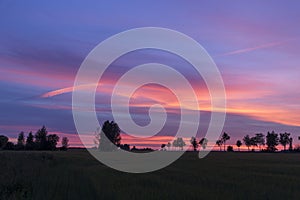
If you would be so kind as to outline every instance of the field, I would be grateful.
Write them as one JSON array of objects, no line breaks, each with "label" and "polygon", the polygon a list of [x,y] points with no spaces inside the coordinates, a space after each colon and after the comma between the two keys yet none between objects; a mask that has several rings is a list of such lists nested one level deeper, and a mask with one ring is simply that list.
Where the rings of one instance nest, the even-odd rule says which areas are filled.
[{"label": "field", "polygon": [[119,172],[102,165],[84,150],[72,150],[65,152],[0,152],[1,171],[0,188],[0,199],[35,199],[39,200],[80,199],[165,199],[299,199],[300,193],[300,154],[276,153],[272,154],[264,153],[231,153],[213,152],[203,159],[198,159],[195,153],[189,152],[167,168],[155,172],[144,174],[131,174]]}]

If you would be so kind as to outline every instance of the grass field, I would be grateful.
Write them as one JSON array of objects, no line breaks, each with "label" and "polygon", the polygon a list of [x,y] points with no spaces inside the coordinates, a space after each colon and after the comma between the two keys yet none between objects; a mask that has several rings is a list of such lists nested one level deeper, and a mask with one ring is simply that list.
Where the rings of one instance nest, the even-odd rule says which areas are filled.
[{"label": "grass field", "polygon": [[67,152],[0,152],[1,163],[0,200],[13,199],[35,199],[39,200],[56,199],[134,199],[258,199],[300,199],[300,154],[277,153],[273,154],[263,153],[229,153],[215,152],[211,153],[205,158],[201,160],[197,158],[197,154],[189,152],[171,165],[159,171],[145,174],[131,174],[119,172],[102,165],[84,150],[71,150]]}]

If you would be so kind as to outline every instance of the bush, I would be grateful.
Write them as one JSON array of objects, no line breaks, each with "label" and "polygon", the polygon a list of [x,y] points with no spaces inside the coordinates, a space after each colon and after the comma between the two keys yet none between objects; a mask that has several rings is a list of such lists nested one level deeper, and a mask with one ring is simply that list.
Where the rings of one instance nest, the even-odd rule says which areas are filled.
[{"label": "bush", "polygon": [[228,152],[233,152],[234,151],[232,146],[228,146],[227,149]]}]

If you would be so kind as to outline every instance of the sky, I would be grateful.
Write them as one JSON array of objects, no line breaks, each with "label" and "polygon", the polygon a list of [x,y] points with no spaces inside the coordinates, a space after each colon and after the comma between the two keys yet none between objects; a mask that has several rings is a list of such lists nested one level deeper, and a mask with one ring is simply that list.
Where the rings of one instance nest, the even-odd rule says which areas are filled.
[{"label": "sky", "polygon": [[[0,132],[14,140],[20,131],[36,131],[44,124],[51,133],[69,137],[71,146],[81,146],[73,121],[72,110],[72,94],[74,81],[80,65],[91,50],[102,41],[115,34],[129,29],[141,27],[162,27],[179,31],[193,38],[203,46],[213,59],[220,71],[225,85],[227,98],[227,114],[224,129],[232,137],[228,144],[235,144],[237,139],[242,139],[244,135],[275,130],[277,132],[290,132],[296,139],[300,134],[300,56],[300,33],[299,18],[300,1],[228,1],[224,2],[216,1],[132,1],[128,2],[112,1],[36,1],[13,1],[5,0],[0,2]],[[197,94],[201,117],[197,137],[203,137],[210,119],[210,103],[209,94],[202,77],[198,75],[189,63],[170,53],[148,49],[128,53],[114,61],[99,82],[96,98],[96,106],[99,123],[114,119],[111,113],[110,102],[111,93],[115,83],[123,74],[137,65],[152,62],[162,63],[171,66],[189,79]],[[156,137],[139,139],[123,134],[123,141],[132,145],[156,147],[168,141],[176,131],[180,117],[177,100],[170,90],[154,84],[148,84],[136,91],[130,105],[133,120],[139,125],[146,126],[150,120],[148,113],[149,108],[153,103],[163,105],[168,115],[166,124]],[[90,136],[91,146],[93,146],[93,136]],[[185,109],[190,109],[187,104]]]}]

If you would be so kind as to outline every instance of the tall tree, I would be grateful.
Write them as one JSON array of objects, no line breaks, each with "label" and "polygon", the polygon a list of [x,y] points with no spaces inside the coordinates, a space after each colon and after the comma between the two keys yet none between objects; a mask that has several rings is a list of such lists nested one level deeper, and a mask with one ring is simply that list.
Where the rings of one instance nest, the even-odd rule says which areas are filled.
[{"label": "tall tree", "polygon": [[291,136],[289,139],[289,151],[292,151],[293,149],[293,138]]},{"label": "tall tree", "polygon": [[197,151],[198,145],[197,139],[194,137],[192,137],[190,141],[191,145],[193,146],[193,150],[196,151]]},{"label": "tall tree", "polygon": [[222,143],[223,144],[222,140],[218,140],[217,139],[216,144],[220,149],[221,152]]},{"label": "tall tree", "polygon": [[58,142],[59,142],[59,136],[58,136],[55,134],[51,134],[47,136],[47,144],[46,149],[49,150],[55,150]]},{"label": "tall tree", "polygon": [[224,151],[226,151],[226,141],[229,140],[230,140],[230,136],[225,132],[224,132],[221,139],[224,146]]},{"label": "tall tree", "polygon": [[36,148],[39,150],[46,150],[47,148],[47,136],[48,132],[45,126],[44,126],[36,132],[35,136],[35,140]]},{"label": "tall tree", "polygon": [[62,140],[61,144],[62,142],[62,150],[67,150],[69,146],[69,139],[67,137],[63,137]]},{"label": "tall tree", "polygon": [[239,140],[237,140],[236,145],[238,147],[238,151],[240,151],[240,147],[242,146],[242,142]]},{"label": "tall tree", "polygon": [[3,135],[0,135],[0,150],[4,149],[6,147],[6,143],[7,144],[9,139],[7,139],[9,138]]},{"label": "tall tree", "polygon": [[276,146],[280,143],[279,142],[278,134],[273,131],[271,132],[272,133],[268,132],[266,138],[267,150],[273,152],[277,150]]},{"label": "tall tree", "polygon": [[25,148],[28,150],[33,150],[34,148],[35,143],[34,142],[34,137],[32,133],[33,132],[30,132],[27,137],[26,142]]},{"label": "tall tree", "polygon": [[284,152],[286,149],[286,145],[288,145],[290,141],[290,133],[284,132],[286,133],[280,133],[280,137],[279,140],[280,144],[284,147]]},{"label": "tall tree", "polygon": [[206,138],[202,138],[199,142],[199,143],[203,150],[205,150],[207,146],[208,140]]},{"label": "tall tree", "polygon": [[19,133],[17,140],[17,149],[20,150],[24,149],[25,147],[25,139],[24,132],[23,131]]},{"label": "tall tree", "polygon": [[256,137],[254,136],[255,137],[251,137],[250,140],[251,146],[253,146],[253,150],[252,148],[253,151],[256,149],[254,148],[258,146],[258,142]]},{"label": "tall tree", "polygon": [[101,130],[100,136],[99,149],[102,151],[110,151],[118,149],[116,148],[121,144],[121,140],[120,129],[118,125],[118,124],[113,121],[105,121],[102,127],[102,132]]},{"label": "tall tree", "polygon": [[257,133],[255,136],[255,141],[259,148],[260,151],[261,149],[261,147],[265,145],[265,135],[262,133]]},{"label": "tall tree", "polygon": [[247,135],[243,138],[243,139],[245,146],[247,146],[249,152],[250,150],[251,145],[252,147],[252,142],[250,137],[251,136]]}]

